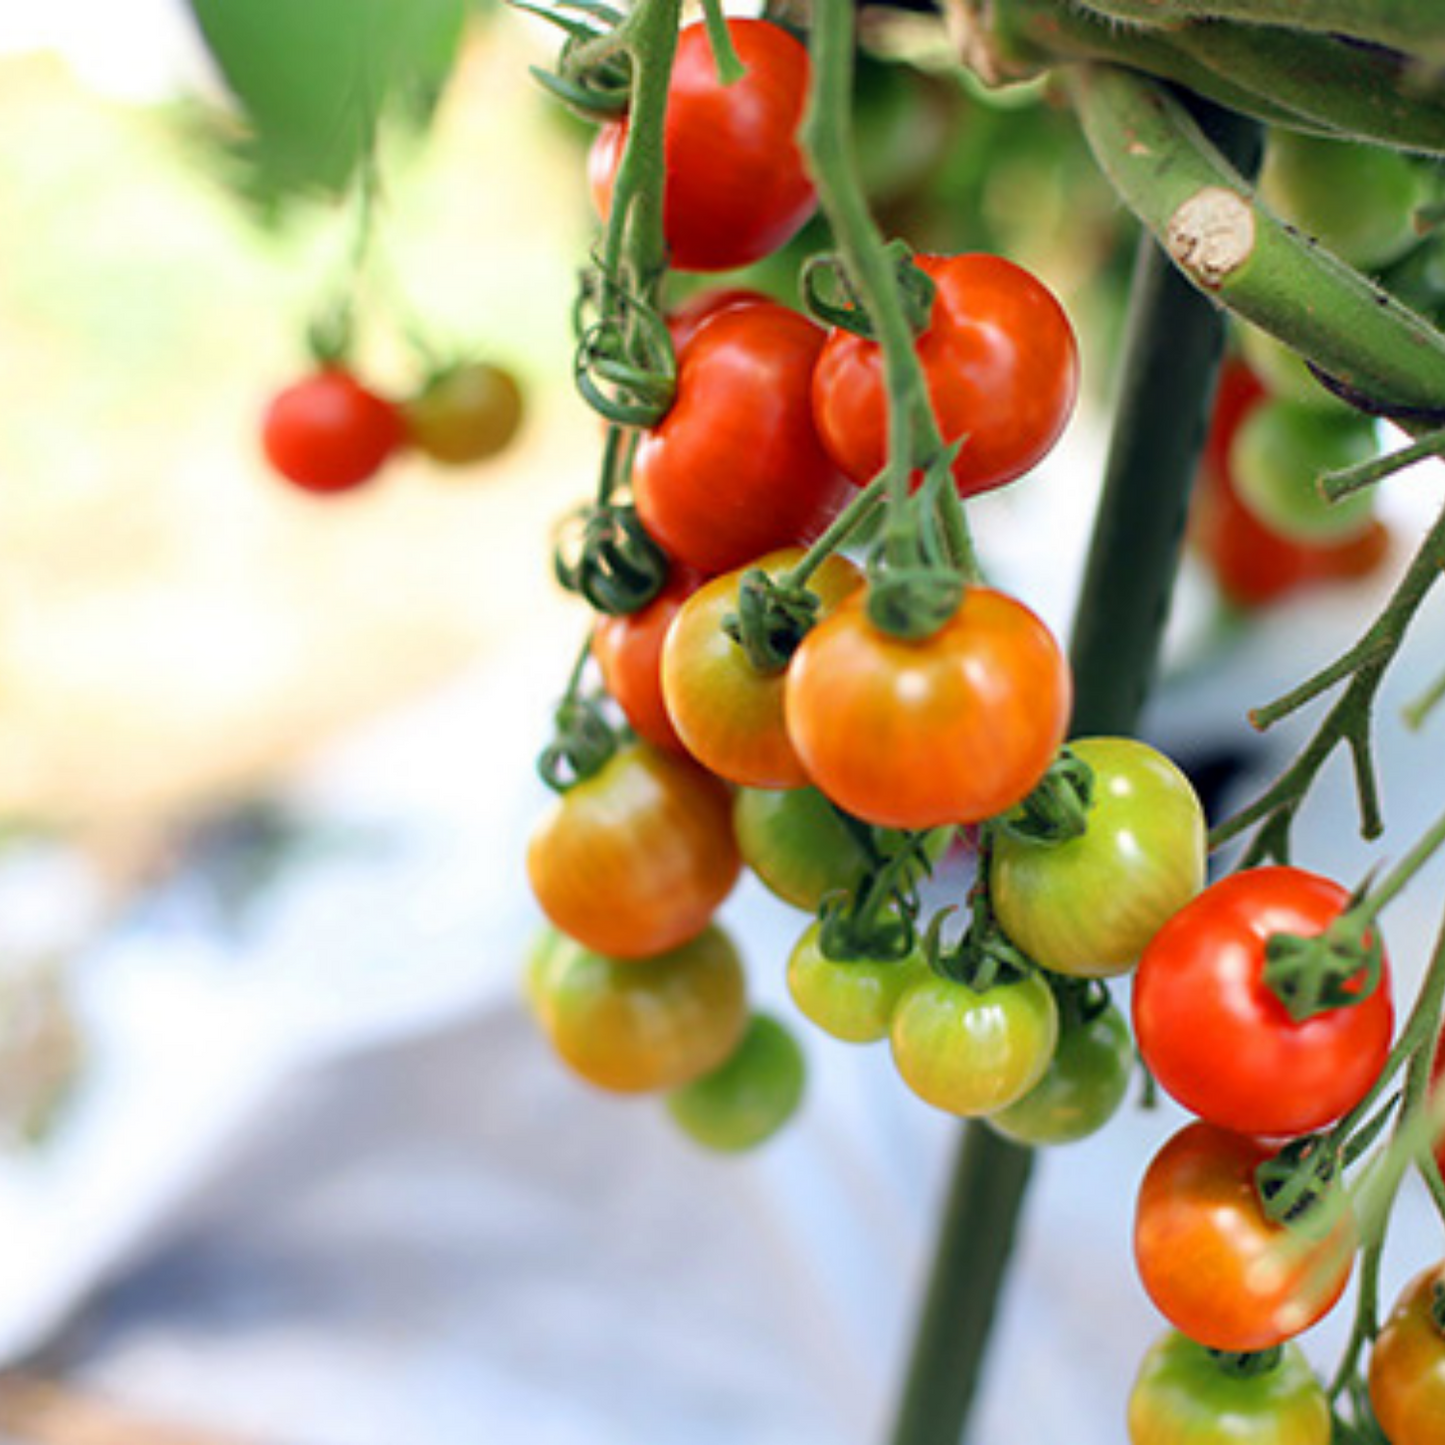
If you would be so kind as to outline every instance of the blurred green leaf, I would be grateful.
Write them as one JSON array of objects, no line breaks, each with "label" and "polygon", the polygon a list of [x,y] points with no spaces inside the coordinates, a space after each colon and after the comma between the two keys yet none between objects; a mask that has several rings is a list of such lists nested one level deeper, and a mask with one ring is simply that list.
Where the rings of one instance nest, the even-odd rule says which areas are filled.
[{"label": "blurred green leaf", "polygon": [[468,0],[189,0],[206,42],[249,127],[245,151],[269,191],[343,194],[371,150],[381,120],[394,117],[418,127],[428,122],[454,63],[469,10]]}]

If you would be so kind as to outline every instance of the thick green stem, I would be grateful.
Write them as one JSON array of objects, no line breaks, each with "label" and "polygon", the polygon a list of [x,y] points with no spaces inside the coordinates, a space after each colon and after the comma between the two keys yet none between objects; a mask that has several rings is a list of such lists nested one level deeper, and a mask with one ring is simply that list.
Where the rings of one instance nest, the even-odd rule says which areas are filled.
[{"label": "thick green stem", "polygon": [[1437,0],[1078,0],[1085,8],[1107,18],[1170,27],[1192,20],[1230,21],[1283,26],[1325,34],[1346,35],[1430,58],[1445,58],[1445,14]]},{"label": "thick green stem", "polygon": [[1118,68],[1088,65],[1067,71],[1071,92],[1093,152],[1124,201],[1159,238],[1191,283],[1222,304],[1272,334],[1357,393],[1394,406],[1430,410],[1445,404],[1445,339],[1433,326],[1316,244],[1286,226],[1256,202],[1251,187],[1200,132],[1182,105],[1154,81]]},{"label": "thick green stem", "polygon": [[[1159,250],[1146,240],[1136,271],[1119,411],[1071,652],[1077,687],[1073,726],[1075,733],[1132,732],[1155,664],[1177,560],[1185,506],[1197,465],[1224,342],[1224,316],[1181,280]],[[966,1426],[1032,1166],[1031,1152],[996,1136],[984,1124],[972,1123],[965,1130],[941,1225],[939,1242],[892,1441],[894,1445],[957,1445]],[[1213,113],[1207,123],[1246,169],[1256,163],[1260,144],[1257,128],[1237,117]]]}]

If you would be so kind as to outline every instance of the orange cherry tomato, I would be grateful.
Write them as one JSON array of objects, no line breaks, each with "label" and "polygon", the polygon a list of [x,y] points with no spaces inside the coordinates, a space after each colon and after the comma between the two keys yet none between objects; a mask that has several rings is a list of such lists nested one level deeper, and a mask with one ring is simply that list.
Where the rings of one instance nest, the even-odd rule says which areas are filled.
[{"label": "orange cherry tomato", "polygon": [[1436,1264],[1417,1275],[1405,1289],[1372,1347],[1368,1378],[1371,1403],[1378,1422],[1392,1445],[1445,1445],[1445,1334],[1431,1313],[1445,1287],[1445,1265]]}]

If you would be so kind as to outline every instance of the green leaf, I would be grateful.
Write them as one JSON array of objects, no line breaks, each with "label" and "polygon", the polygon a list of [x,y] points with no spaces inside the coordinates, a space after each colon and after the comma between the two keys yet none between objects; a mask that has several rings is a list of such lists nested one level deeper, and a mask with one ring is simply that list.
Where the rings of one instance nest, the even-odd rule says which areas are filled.
[{"label": "green leaf", "polygon": [[189,0],[204,38],[241,110],[249,131],[247,152],[269,189],[292,193],[317,192],[337,196],[346,190],[373,146],[381,120],[395,118],[418,127],[428,122],[454,63],[469,10],[468,0]]}]

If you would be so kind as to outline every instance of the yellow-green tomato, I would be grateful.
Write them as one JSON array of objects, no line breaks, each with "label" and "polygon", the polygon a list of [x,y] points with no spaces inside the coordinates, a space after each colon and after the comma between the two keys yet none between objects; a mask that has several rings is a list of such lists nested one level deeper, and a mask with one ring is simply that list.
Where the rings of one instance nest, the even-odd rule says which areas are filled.
[{"label": "yellow-green tomato", "polygon": [[1135,1056],[1127,1024],[1119,1010],[1110,1004],[1095,1016],[1073,1020],[1062,1027],[1055,1053],[1040,1081],[1017,1102],[989,1116],[989,1127],[1019,1143],[1034,1146],[1058,1145],[1083,1139],[1097,1131],[1112,1117],[1125,1097]]},{"label": "yellow-green tomato", "polygon": [[1095,783],[1083,835],[1061,843],[1028,842],[999,829],[989,874],[993,908],[1007,936],[1032,960],[1050,970],[1075,977],[1102,978],[1127,973],[1159,927],[1202,889],[1208,848],[1203,810],[1191,783],[1170,760],[1148,745],[1129,738],[1092,738],[1070,742],[1070,750],[1091,767]]},{"label": "yellow-green tomato", "polygon": [[410,442],[431,459],[449,465],[466,465],[485,460],[502,451],[511,441],[522,423],[523,395],[511,372],[490,363],[476,362],[456,366],[433,377],[422,391],[403,405],[403,413]]},{"label": "yellow-green tomato", "polygon": [[897,1003],[890,1032],[893,1060],[902,1079],[914,1093],[939,1109],[964,1117],[979,1117],[994,1113],[1020,1099],[1041,1080],[1058,1040],[1058,1011],[1052,992],[1037,973],[1032,973],[1018,981],[997,984],[980,992],[932,973],[911,986]]},{"label": "yellow-green tomato", "polygon": [[734,946],[723,930],[711,925],[698,936],[676,948],[648,958],[617,958],[598,953],[564,937],[542,956],[539,972],[533,975],[534,1009],[557,1054],[582,1078],[603,1089],[626,1093],[675,1089],[717,1068],[735,1051],[747,1028],[748,1014],[743,966]]},{"label": "yellow-green tomato", "polygon": [[899,960],[862,958],[837,961],[824,954],[821,947],[821,926],[815,923],[806,930],[790,954],[787,972],[788,990],[799,1011],[815,1025],[838,1040],[854,1043],[873,1043],[887,1037],[897,1003],[907,989],[930,974],[927,966],[917,949]]},{"label": "yellow-green tomato", "polygon": [[1129,1398],[1127,1416],[1130,1445],[1328,1445],[1332,1437],[1330,1411],[1324,1390],[1295,1344],[1286,1344],[1275,1366],[1253,1374],[1232,1373],[1221,1367],[1209,1350],[1173,1330],[1159,1339],[1146,1355]]},{"label": "yellow-green tomato", "polygon": [[783,1024],[767,1015],[754,1014],[739,1046],[720,1067],[667,1096],[668,1112],[680,1128],[696,1142],[718,1152],[738,1152],[754,1148],[773,1136],[794,1114],[802,1101],[805,1085],[805,1061],[799,1045]]}]

